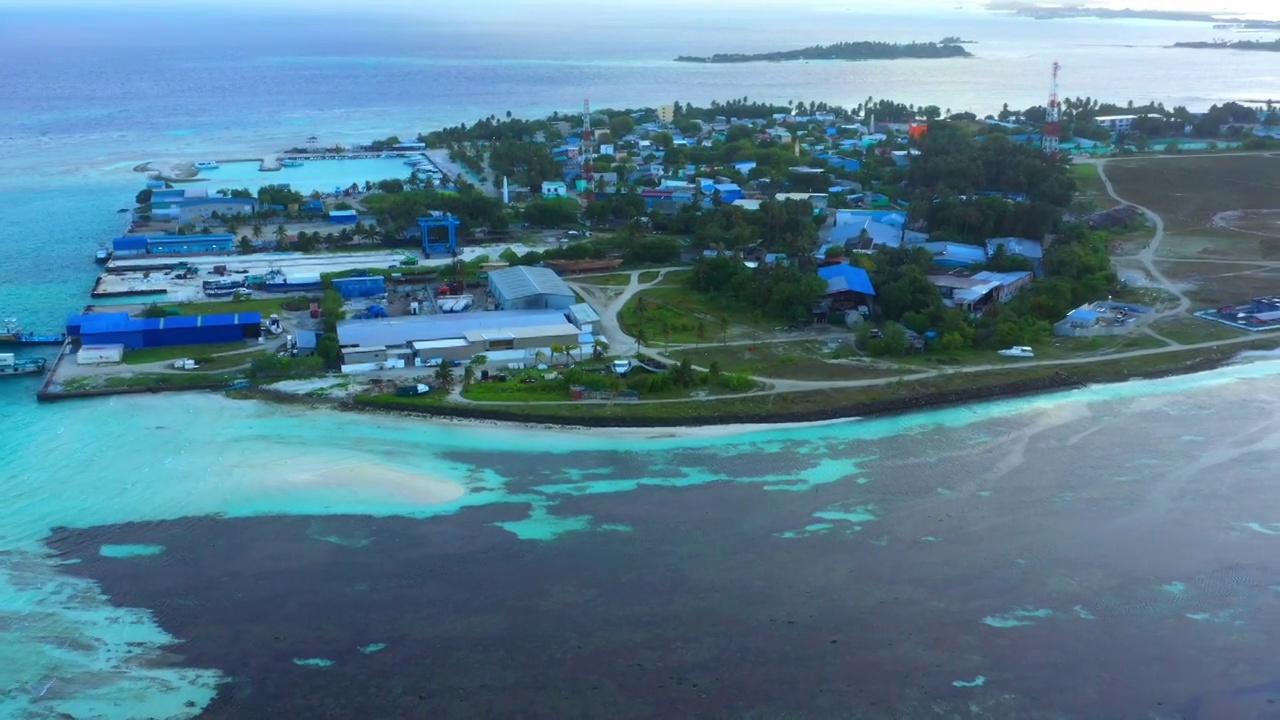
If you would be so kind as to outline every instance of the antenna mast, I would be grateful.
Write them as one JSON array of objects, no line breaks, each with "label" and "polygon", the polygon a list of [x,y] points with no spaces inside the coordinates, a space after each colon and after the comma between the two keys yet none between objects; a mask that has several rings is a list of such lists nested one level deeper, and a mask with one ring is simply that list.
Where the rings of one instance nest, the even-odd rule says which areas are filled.
[{"label": "antenna mast", "polygon": [[1059,73],[1061,66],[1056,60],[1052,67],[1052,84],[1048,104],[1046,108],[1046,116],[1043,133],[1043,149],[1045,153],[1055,158],[1059,155],[1060,141],[1061,106],[1059,98]]},{"label": "antenna mast", "polygon": [[593,135],[591,127],[591,112],[589,98],[584,99],[582,144],[580,150],[582,157],[582,175],[585,185],[581,197],[584,204],[589,204],[594,200]]}]

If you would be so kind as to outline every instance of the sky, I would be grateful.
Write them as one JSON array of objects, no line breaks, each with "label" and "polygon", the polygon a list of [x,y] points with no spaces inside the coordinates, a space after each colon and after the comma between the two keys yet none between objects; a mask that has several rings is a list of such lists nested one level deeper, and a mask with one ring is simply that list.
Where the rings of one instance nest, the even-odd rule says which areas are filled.
[{"label": "sky", "polygon": [[[1035,4],[1053,5],[1058,4],[1122,8],[1228,12],[1251,14],[1275,13],[1276,0],[1132,0],[1034,0]],[[12,7],[124,7],[128,6],[207,7],[206,3],[189,0],[6,0],[0,5]],[[551,7],[569,6],[590,8],[591,4],[576,0],[468,0],[465,11],[488,9],[521,12],[539,12]],[[353,7],[349,0],[255,0],[251,3],[233,0],[218,5],[222,10],[233,11],[239,5],[247,12],[269,5],[297,9],[324,7],[349,9]],[[903,10],[953,9],[960,5],[970,9],[980,9],[985,3],[980,0],[896,0],[890,5]],[[417,12],[433,4],[415,0],[363,0],[358,5],[363,10],[374,7],[382,9]],[[856,11],[883,7],[882,3],[859,0],[809,0],[806,5],[812,8],[826,8]],[[733,7],[783,8],[789,5],[790,0],[732,0]],[[637,7],[637,13],[661,6],[688,7],[687,0],[648,0]],[[452,5],[450,11],[459,12],[459,6]]]}]

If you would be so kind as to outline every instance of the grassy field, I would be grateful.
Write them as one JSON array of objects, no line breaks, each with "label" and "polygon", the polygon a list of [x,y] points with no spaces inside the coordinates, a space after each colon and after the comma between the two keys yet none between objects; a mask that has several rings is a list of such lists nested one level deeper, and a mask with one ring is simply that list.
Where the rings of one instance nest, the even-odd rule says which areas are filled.
[{"label": "grassy field", "polygon": [[1136,160],[1115,160],[1107,162],[1106,171],[1118,194],[1125,199],[1148,208],[1162,216],[1168,231],[1177,232],[1206,227],[1215,215],[1228,210],[1276,208],[1280,203],[1280,158],[1263,155],[1226,156],[1200,155],[1168,159]]},{"label": "grassy field", "polygon": [[651,283],[657,280],[660,274],[658,271],[642,271],[638,277],[638,282],[642,284]]},{"label": "grassy field", "polygon": [[1184,344],[1194,344],[1232,339],[1246,335],[1246,331],[1237,329],[1212,321],[1191,317],[1180,317],[1158,321],[1152,325],[1152,330],[1173,341]]},{"label": "grassy field", "polygon": [[[619,311],[618,318],[624,332],[633,337],[643,332],[648,344],[711,342],[722,338],[723,332],[721,319],[728,323],[730,336],[743,331],[767,332],[772,330],[774,324],[756,316],[748,309],[697,293],[680,284],[658,286],[638,293]],[[699,336],[698,326],[701,325],[703,338]]]},{"label": "grassy field", "polygon": [[1101,205],[1113,203],[1106,191],[1105,186],[1101,179],[1096,164],[1076,163],[1071,165],[1071,174],[1077,184],[1080,195],[1087,199],[1093,200]]},{"label": "grassy field", "polygon": [[578,283],[595,285],[617,287],[626,287],[630,282],[630,273],[616,273],[612,274],[574,278],[573,281]]},{"label": "grassy field", "polygon": [[101,387],[110,388],[153,387],[159,388],[166,387],[188,387],[221,386],[227,384],[238,378],[238,374],[176,373],[146,373],[132,376],[117,376],[107,377]]},{"label": "grassy field", "polygon": [[670,354],[676,360],[687,359],[696,366],[705,368],[714,362],[725,372],[742,372],[766,378],[808,380],[855,380],[891,377],[902,374],[902,371],[871,365],[868,361],[852,360],[835,362],[831,360],[832,354],[825,343],[817,341],[802,341],[723,346],[713,344],[694,349],[679,350]]},{"label": "grassy field", "polygon": [[[127,350],[124,355],[124,364],[135,365],[187,358],[194,359],[203,364],[206,359],[211,359],[218,355],[231,352],[245,350],[251,346],[244,342],[146,348]],[[234,364],[240,364],[250,361],[247,353]]]}]

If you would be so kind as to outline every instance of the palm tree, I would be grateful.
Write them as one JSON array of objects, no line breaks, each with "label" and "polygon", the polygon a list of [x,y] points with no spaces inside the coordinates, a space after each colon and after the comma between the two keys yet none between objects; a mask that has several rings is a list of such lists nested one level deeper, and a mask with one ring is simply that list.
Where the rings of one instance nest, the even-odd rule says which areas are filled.
[{"label": "palm tree", "polygon": [[279,246],[281,246],[288,240],[288,233],[284,224],[278,225],[273,234]]},{"label": "palm tree", "polygon": [[380,234],[378,228],[374,225],[366,225],[362,235],[362,239],[370,243],[376,243],[380,238]]},{"label": "palm tree", "polygon": [[262,224],[259,222],[255,222],[252,227],[252,236],[254,240],[261,240],[265,235],[265,233]]},{"label": "palm tree", "polygon": [[566,354],[566,346],[561,344],[553,344],[550,346],[551,354],[551,361],[554,365],[557,355],[562,354]]},{"label": "palm tree", "polygon": [[469,364],[477,368],[482,368],[488,361],[487,355],[480,353],[482,354],[477,354],[472,357]]},{"label": "palm tree", "polygon": [[463,378],[463,387],[465,388],[470,386],[473,382],[475,378],[475,368],[473,365],[469,364],[464,367]]},{"label": "palm tree", "polygon": [[607,339],[603,337],[595,337],[593,340],[593,354],[597,356],[602,356],[607,354],[609,349],[609,343]]},{"label": "palm tree", "polygon": [[534,354],[535,364],[540,365],[546,360],[547,355],[542,349],[537,349]]},{"label": "palm tree", "polygon": [[226,232],[233,235],[237,234],[239,229],[238,224],[236,224],[234,220],[229,220],[224,224],[224,228]]},{"label": "palm tree", "polygon": [[564,350],[569,359],[573,360],[575,363],[580,361],[580,357],[575,359],[573,356],[573,352],[581,349],[581,346],[577,344],[569,344],[564,346]]},{"label": "palm tree", "polygon": [[452,388],[454,379],[453,373],[450,364],[446,361],[442,361],[435,369],[434,378],[436,386],[446,392]]}]

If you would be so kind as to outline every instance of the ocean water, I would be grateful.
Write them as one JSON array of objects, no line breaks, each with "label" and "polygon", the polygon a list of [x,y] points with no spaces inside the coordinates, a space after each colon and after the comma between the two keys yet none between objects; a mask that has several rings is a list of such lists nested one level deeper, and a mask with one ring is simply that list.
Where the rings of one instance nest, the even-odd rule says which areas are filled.
[{"label": "ocean water", "polygon": [[[1280,517],[1276,517],[1277,361],[1257,355],[1249,363],[1210,373],[887,418],[790,427],[584,432],[452,423],[271,406],[198,393],[38,405],[25,379],[0,384],[0,718],[375,717],[909,717],[1261,717],[1280,697],[1273,657],[1280,610]],[[1064,94],[1190,104],[1265,96],[1276,87],[1276,64],[1232,53],[1173,51],[1161,46],[1224,33],[1192,24],[1028,21],[959,11],[913,16],[819,8],[655,13],[485,11],[468,18],[284,17],[265,10],[252,21],[191,11],[149,17],[0,10],[0,314],[49,331],[89,301],[94,247],[119,232],[141,178],[130,169],[143,160],[251,157],[305,140],[351,142],[489,115],[576,109],[585,95],[601,106],[723,98],[726,88],[758,99],[857,102],[869,95],[985,112],[1039,101],[1052,59],[1065,62]],[[697,67],[668,62],[677,53],[770,49],[871,36],[887,39],[936,39],[952,33],[980,41],[969,61]],[[308,163],[288,181],[318,188],[375,178],[381,164]],[[209,177],[236,186],[284,178],[230,165]]]}]

